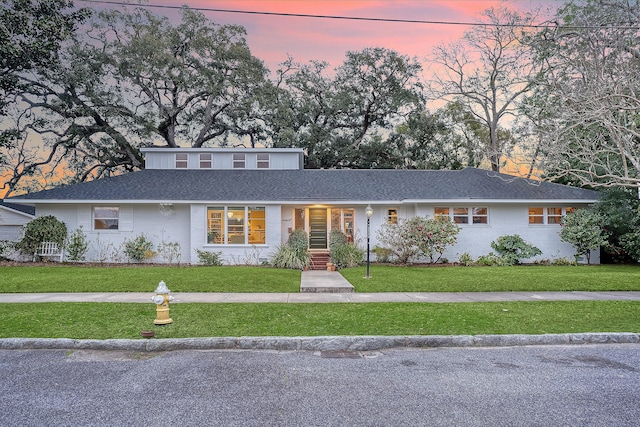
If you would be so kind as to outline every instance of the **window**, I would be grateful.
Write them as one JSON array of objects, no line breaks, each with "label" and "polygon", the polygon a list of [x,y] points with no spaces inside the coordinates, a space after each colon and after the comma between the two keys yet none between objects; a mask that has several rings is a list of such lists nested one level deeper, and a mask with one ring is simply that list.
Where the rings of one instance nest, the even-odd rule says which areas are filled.
[{"label": "window", "polygon": [[223,206],[216,206],[207,208],[207,244],[262,244],[266,243],[266,224],[265,207]]},{"label": "window", "polygon": [[485,207],[481,208],[472,208],[472,223],[475,224],[487,224],[488,222],[488,209]]},{"label": "window", "polygon": [[248,219],[249,229],[248,244],[266,244],[265,232],[266,228],[265,207],[248,207]]},{"label": "window", "polygon": [[390,224],[397,224],[398,222],[398,210],[394,208],[395,209],[388,209],[387,216],[387,223]]},{"label": "window", "polygon": [[245,244],[245,207],[229,207],[227,210],[228,223],[227,236],[227,243],[232,244]]},{"label": "window", "polygon": [[453,221],[457,224],[467,224],[469,223],[468,212],[468,208],[453,208]]},{"label": "window", "polygon": [[566,214],[574,212],[576,208],[570,207],[528,207],[528,224],[560,224],[562,219]]},{"label": "window", "polygon": [[225,211],[224,207],[209,207],[207,214],[207,243],[212,244],[222,244],[224,241],[224,236],[226,227],[225,222]]},{"label": "window", "polygon": [[456,224],[465,225],[469,224],[476,225],[488,224],[488,208],[484,207],[434,207],[434,218],[444,217],[451,218]]},{"label": "window", "polygon": [[201,153],[199,156],[199,165],[200,169],[208,169],[212,168],[212,154],[210,153]]},{"label": "window", "polygon": [[529,218],[529,224],[544,224],[544,209],[540,207],[530,207],[528,212]]},{"label": "window", "polygon": [[354,209],[346,209],[333,208],[331,211],[331,230],[338,230],[344,233],[347,237],[347,241],[352,242],[354,238]]},{"label": "window", "polygon": [[269,153],[257,153],[257,168],[260,169],[268,169],[269,167],[270,157]]},{"label": "window", "polygon": [[94,220],[94,230],[119,230],[119,207],[95,207],[93,212]]},{"label": "window", "polygon": [[294,210],[294,229],[297,230],[304,230],[305,228],[305,209],[299,208]]},{"label": "window", "polygon": [[547,208],[547,223],[550,224],[559,224],[562,218],[562,208],[555,207],[553,208]]},{"label": "window", "polygon": [[176,153],[175,156],[175,167],[178,168],[187,168],[188,166],[188,154],[186,153]]},{"label": "window", "polygon": [[449,217],[449,208],[445,207],[437,207],[435,208],[434,209],[434,219],[440,217]]},{"label": "window", "polygon": [[236,169],[244,169],[245,167],[245,154],[241,153],[234,153],[233,156],[233,168]]}]

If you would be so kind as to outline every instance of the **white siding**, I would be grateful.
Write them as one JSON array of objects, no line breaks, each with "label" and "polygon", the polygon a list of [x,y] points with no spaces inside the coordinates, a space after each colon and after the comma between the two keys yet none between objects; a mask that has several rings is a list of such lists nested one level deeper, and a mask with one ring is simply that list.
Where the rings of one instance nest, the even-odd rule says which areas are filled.
[{"label": "white siding", "polygon": [[176,153],[186,153],[187,157],[188,169],[200,169],[200,159],[199,155],[202,153],[211,153],[213,158],[212,169],[233,169],[233,153],[240,153],[245,154],[245,169],[257,169],[257,153],[269,153],[269,169],[283,169],[287,170],[296,169],[301,169],[302,150],[262,149],[227,149],[205,148],[197,149],[185,148],[183,149],[143,149],[145,156],[145,169],[175,169],[175,157]]},{"label": "white siding", "polygon": [[[456,262],[463,253],[467,252],[474,260],[482,255],[486,255],[493,251],[490,244],[500,236],[518,234],[526,241],[537,247],[542,251],[542,255],[530,261],[545,259],[551,260],[559,258],[574,260],[575,250],[572,245],[561,241],[559,236],[560,226],[556,224],[550,225],[529,225],[528,220],[528,204],[484,204],[482,205],[465,205],[469,207],[488,207],[488,224],[474,224],[462,225],[458,236],[456,245],[447,250],[442,256],[452,262]],[[386,206],[383,210],[376,206],[372,218],[371,247],[379,244],[375,231],[386,218]],[[433,205],[419,205],[416,210],[419,215],[433,217]],[[366,234],[366,219],[362,208],[359,217],[360,221],[365,221],[359,228],[360,233]],[[599,263],[599,251],[593,251],[591,258],[591,263]],[[441,207],[465,206],[458,204],[452,205],[444,202],[436,205]],[[531,205],[548,206],[544,202],[539,203],[532,203]],[[400,215],[400,217],[407,219],[412,215]]]},{"label": "white siding", "polygon": [[0,241],[5,240],[14,241],[19,240],[22,236],[22,230],[23,226],[33,219],[30,215],[22,214],[11,209],[8,209],[0,206]]}]

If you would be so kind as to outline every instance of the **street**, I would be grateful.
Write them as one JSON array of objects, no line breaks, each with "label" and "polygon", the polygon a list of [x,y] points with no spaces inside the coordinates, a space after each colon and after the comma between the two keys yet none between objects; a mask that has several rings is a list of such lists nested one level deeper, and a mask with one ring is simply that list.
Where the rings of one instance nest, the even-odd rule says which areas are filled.
[{"label": "street", "polygon": [[86,350],[0,350],[0,426],[185,426],[476,426],[640,426],[640,344],[609,344],[581,346],[540,346],[497,348],[394,349],[368,352],[331,351],[325,352],[300,352],[213,350],[144,353]]}]

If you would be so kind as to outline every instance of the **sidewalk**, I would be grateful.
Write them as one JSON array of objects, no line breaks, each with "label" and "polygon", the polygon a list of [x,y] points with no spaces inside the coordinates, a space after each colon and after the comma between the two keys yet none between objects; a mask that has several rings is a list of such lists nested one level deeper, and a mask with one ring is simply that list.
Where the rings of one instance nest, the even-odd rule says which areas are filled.
[{"label": "sidewalk", "polygon": [[[365,303],[390,302],[407,303],[411,302],[436,303],[469,302],[545,301],[611,300],[627,300],[640,301],[640,291],[595,292],[574,291],[570,292],[441,292],[422,293],[402,292],[368,293],[184,293],[178,292],[170,294],[174,297],[173,303]],[[133,292],[129,293],[12,293],[0,294],[0,303],[35,303],[58,302],[99,302],[150,303],[153,292],[140,293]]]}]

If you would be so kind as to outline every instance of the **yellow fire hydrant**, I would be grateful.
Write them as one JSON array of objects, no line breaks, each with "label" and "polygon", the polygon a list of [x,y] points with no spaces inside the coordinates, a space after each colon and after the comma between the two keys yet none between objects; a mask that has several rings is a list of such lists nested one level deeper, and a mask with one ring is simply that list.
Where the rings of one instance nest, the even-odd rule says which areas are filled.
[{"label": "yellow fire hydrant", "polygon": [[170,293],[169,289],[164,281],[160,281],[155,291],[156,295],[152,297],[152,301],[156,304],[156,318],[154,321],[154,325],[164,325],[172,323],[173,321],[169,316],[169,302],[173,300],[173,296],[169,295]]}]

